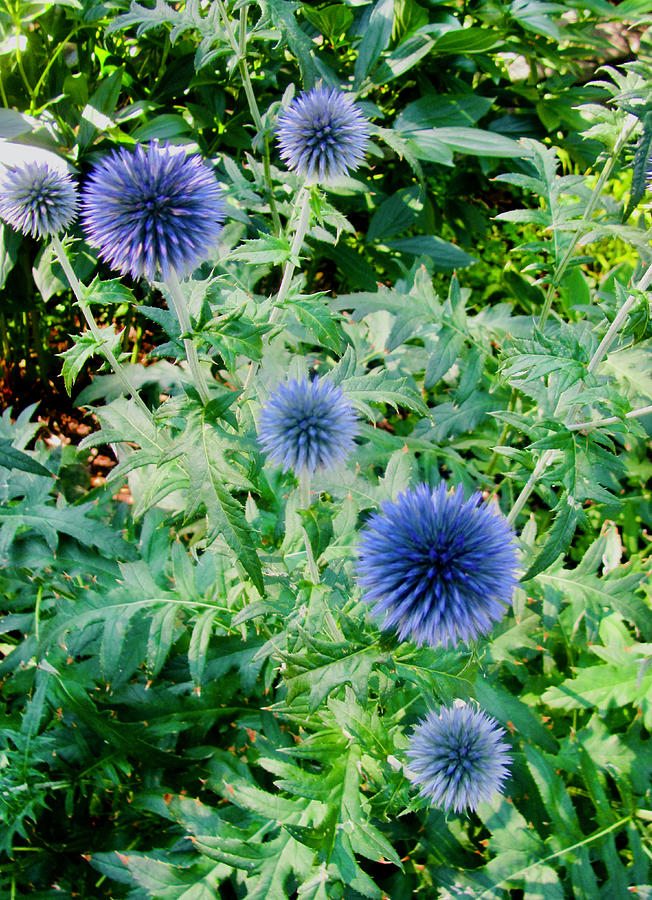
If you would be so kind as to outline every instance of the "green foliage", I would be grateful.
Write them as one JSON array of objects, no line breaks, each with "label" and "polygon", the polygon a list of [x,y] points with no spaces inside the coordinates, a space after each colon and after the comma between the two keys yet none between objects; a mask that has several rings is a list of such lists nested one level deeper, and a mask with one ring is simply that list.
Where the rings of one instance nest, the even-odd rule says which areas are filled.
[{"label": "green foliage", "polygon": [[[18,3],[0,9],[0,153],[19,158],[36,148],[63,156],[80,176],[111,148],[159,138],[202,154],[223,184],[230,214],[219,246],[182,285],[191,328],[178,324],[166,285],[125,285],[100,266],[75,225],[67,242],[85,308],[99,317],[99,340],[83,329],[54,251],[3,227],[0,237],[0,338],[7,383],[53,375],[55,349],[68,395],[93,371],[76,402],[90,406],[99,426],[76,447],[41,442],[34,406],[0,416],[0,683],[0,889],[5,896],[207,900],[230,897],[311,900],[370,898],[618,898],[651,892],[650,777],[652,597],[649,584],[650,464],[646,454],[650,402],[649,213],[644,203],[650,140],[649,42],[643,32],[640,59],[598,69],[610,46],[603,25],[623,31],[649,14],[650,3],[379,0],[149,3]],[[373,511],[417,483],[445,481],[489,494],[518,531],[523,569],[512,607],[485,640],[447,650],[401,643],[369,616],[354,571],[359,529]],[[418,796],[405,772],[410,731],[428,710],[459,699],[478,703],[506,729],[513,760],[505,792],[471,814],[445,814]],[[280,165],[273,136],[280,107],[319,81],[349,87],[372,126],[367,164],[339,182],[311,189],[305,240],[294,242],[301,183]],[[281,381],[315,373],[339,385],[359,414],[359,434],[352,460],[305,483],[266,462],[256,438],[261,408]],[[104,482],[91,487],[85,464],[94,447],[118,460]],[[100,362],[109,349],[143,404]],[[288,293],[275,304],[283,270],[288,273]],[[187,367],[189,340],[199,360]]]}]

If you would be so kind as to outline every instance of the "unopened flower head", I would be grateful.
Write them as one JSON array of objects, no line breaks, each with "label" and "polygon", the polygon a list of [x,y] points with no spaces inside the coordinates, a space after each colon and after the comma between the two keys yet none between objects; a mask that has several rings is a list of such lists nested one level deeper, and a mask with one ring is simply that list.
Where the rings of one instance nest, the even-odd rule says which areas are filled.
[{"label": "unopened flower head", "polygon": [[89,241],[99,252],[100,256],[114,268],[137,279],[143,276],[151,280],[160,277],[165,280],[171,270],[180,276],[196,267],[216,245],[226,213],[219,187],[213,174],[198,156],[186,156],[182,149],[154,141],[148,146],[138,145],[133,153],[125,149],[114,152],[93,169],[82,199],[83,222]]},{"label": "unopened flower head", "polygon": [[487,633],[503,615],[517,585],[516,570],[518,561],[514,532],[500,512],[481,502],[481,493],[476,493],[466,501],[461,487],[448,495],[443,483],[433,491],[426,483],[400,494],[396,501],[383,503],[382,512],[373,515],[361,533],[357,571],[364,599],[373,606],[372,614],[384,617],[383,628],[396,630],[401,640],[409,639],[418,644],[454,646],[461,640],[467,642]]},{"label": "unopened flower head", "polygon": [[328,469],[344,461],[354,446],[354,438],[357,432],[357,420],[353,408],[340,388],[334,385],[326,378],[316,378],[310,381],[305,378],[300,381],[293,380],[279,386],[269,399],[260,416],[259,429],[259,442],[275,463],[282,466],[284,472],[291,468],[298,476],[303,470],[311,474],[318,468]]},{"label": "unopened flower head", "polygon": [[408,777],[420,790],[420,794],[434,805],[457,812],[464,810],[474,811],[481,801],[490,799],[496,793],[502,791],[503,783],[508,774],[511,760],[507,745],[502,739],[505,732],[495,720],[483,712],[458,701],[452,708],[441,707],[440,712],[432,711],[416,727],[410,738],[410,743],[406,753],[408,760]]},{"label": "unopened flower head", "polygon": [[288,166],[310,181],[325,181],[344,175],[358,167],[364,158],[368,143],[369,133],[368,121],[353,103],[350,97],[341,90],[319,86],[299,95],[280,116],[277,128],[277,135],[281,156]]},{"label": "unopened flower head", "polygon": [[76,186],[68,174],[59,171],[42,162],[28,162],[22,165],[8,167],[0,181],[0,217],[22,233],[41,238],[58,233],[68,227],[76,216],[78,201]]}]

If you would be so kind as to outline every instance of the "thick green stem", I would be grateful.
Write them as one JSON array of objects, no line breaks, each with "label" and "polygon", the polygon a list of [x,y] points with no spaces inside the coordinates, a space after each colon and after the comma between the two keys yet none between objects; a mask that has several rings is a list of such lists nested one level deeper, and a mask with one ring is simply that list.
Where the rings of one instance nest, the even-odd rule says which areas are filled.
[{"label": "thick green stem", "polygon": [[276,319],[289,290],[290,283],[296,267],[294,261],[300,253],[302,245],[310,224],[310,188],[304,185],[300,190],[297,199],[297,205],[301,207],[290,251],[290,258],[286,262],[280,287],[275,302],[275,308],[269,318],[272,322]]},{"label": "thick green stem", "polygon": [[169,290],[173,306],[178,319],[183,337],[184,348],[195,386],[204,405],[208,403],[210,399],[209,389],[203,373],[200,368],[197,352],[191,337],[192,329],[187,303],[184,297],[179,280],[175,271],[171,270],[165,282]]},{"label": "thick green stem", "polygon": [[[313,553],[311,544],[306,529],[302,525],[302,530],[303,534],[311,580],[315,585],[320,582],[319,571]],[[299,476],[300,507],[305,510],[309,509],[311,504],[310,497],[310,475],[304,468]]]},{"label": "thick green stem", "polygon": [[630,123],[628,119],[626,124],[617,140],[613,151],[608,157],[594,188],[590,199],[587,205],[562,259],[548,287],[538,325],[540,329],[544,327],[551,310],[555,292],[564,275],[582,232],[582,226],[592,215],[600,198],[602,190],[616,163],[620,152],[627,142],[637,122]]},{"label": "thick green stem", "polygon": [[64,247],[57,235],[52,235],[52,243],[59,262],[64,272],[79,306],[93,336],[100,347],[101,352],[122,384],[127,394],[131,396],[136,404],[147,417],[152,422],[152,414],[140,397],[135,386],[131,384],[120,363],[108,346],[98,327],[86,298],[84,289],[73,270]]}]

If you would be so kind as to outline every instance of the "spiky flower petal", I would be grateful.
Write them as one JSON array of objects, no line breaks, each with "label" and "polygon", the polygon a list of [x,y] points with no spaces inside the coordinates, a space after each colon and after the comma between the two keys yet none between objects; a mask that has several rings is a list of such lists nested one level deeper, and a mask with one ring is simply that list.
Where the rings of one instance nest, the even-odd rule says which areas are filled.
[{"label": "spiky flower petal", "polygon": [[317,86],[310,91],[300,94],[280,116],[277,128],[277,135],[281,156],[289,168],[296,171],[310,181],[326,181],[356,169],[364,159],[369,137],[368,121],[354,104],[349,96],[340,90]]},{"label": "spiky flower petal", "polygon": [[507,744],[501,740],[505,732],[492,717],[458,700],[452,708],[441,707],[440,712],[432,711],[416,727],[410,738],[410,744],[406,754],[409,760],[407,773],[412,782],[420,788],[420,794],[434,805],[457,812],[464,810],[474,811],[480,801],[487,800],[502,789],[502,784],[509,771],[510,758]]},{"label": "spiky flower petal", "polygon": [[58,233],[68,227],[76,216],[78,201],[76,186],[69,175],[51,168],[47,163],[37,162],[28,162],[22,165],[8,167],[3,176],[0,185],[0,217],[22,233],[42,238]]},{"label": "spiky flower petal", "polygon": [[281,385],[270,397],[260,416],[259,439],[261,445],[275,463],[283,466],[283,471],[291,469],[297,474],[304,470],[311,474],[318,468],[328,469],[345,460],[352,449],[357,428],[357,420],[353,409],[340,387],[334,385],[326,378],[316,378],[310,382],[305,377],[300,382],[293,380]]},{"label": "spiky flower petal", "polygon": [[226,211],[217,182],[213,174],[198,156],[187,157],[182,149],[154,141],[147,147],[138,144],[134,153],[124,149],[114,152],[93,169],[82,198],[83,223],[90,243],[112,267],[137,279],[143,276],[151,280],[161,276],[164,281],[171,270],[180,276],[196,267],[217,243]]},{"label": "spiky flower petal", "polygon": [[383,628],[396,630],[401,640],[409,639],[418,644],[449,646],[474,639],[490,630],[493,624],[503,616],[517,583],[515,572],[518,561],[514,533],[504,517],[487,504],[482,504],[479,491],[466,500],[460,487],[448,495],[443,482],[433,491],[426,483],[401,494],[396,501],[383,503],[382,512],[373,515],[361,533],[357,570],[365,601],[373,605],[372,614],[384,617]]}]

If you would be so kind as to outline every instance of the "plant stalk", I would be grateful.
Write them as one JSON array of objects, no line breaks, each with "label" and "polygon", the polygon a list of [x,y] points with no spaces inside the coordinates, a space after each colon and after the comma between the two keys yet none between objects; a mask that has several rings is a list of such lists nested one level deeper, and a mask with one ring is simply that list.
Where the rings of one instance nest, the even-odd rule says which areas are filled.
[{"label": "plant stalk", "polygon": [[[591,431],[603,426],[614,424],[621,422],[623,418],[616,416],[592,420],[567,426],[568,430],[573,432],[577,431],[586,432]],[[624,415],[624,419],[636,419],[652,413],[652,404],[648,406],[630,411]]]},{"label": "plant stalk", "polygon": [[210,399],[209,389],[203,373],[200,368],[197,352],[191,337],[192,329],[187,303],[182,291],[178,276],[174,270],[170,270],[165,282],[170,292],[170,297],[181,328],[186,356],[195,386],[204,405],[208,403]]},{"label": "plant stalk", "polygon": [[525,485],[512,507],[507,517],[508,524],[513,525],[516,519],[524,507],[541,475],[551,462],[558,451],[554,449],[548,449],[543,453]]},{"label": "plant stalk", "polygon": [[57,234],[51,236],[52,243],[59,262],[64,272],[78,304],[93,336],[97,342],[106,360],[122,384],[125,390],[151,423],[153,415],[140,397],[135,386],[131,383],[119,361],[108,346],[100,331],[84,294],[84,288],[74,272],[64,247]]},{"label": "plant stalk", "polygon": [[250,75],[246,61],[246,20],[247,6],[243,7],[240,11],[239,22],[239,38],[236,37],[223,0],[216,1],[228,39],[236,58],[249,108],[257,130],[264,141],[264,151],[263,155],[264,173],[272,217],[276,234],[281,234],[281,223],[273,192],[271,174],[269,140],[267,136],[253,88]]},{"label": "plant stalk", "polygon": [[301,207],[290,252],[290,257],[286,262],[280,287],[275,302],[275,307],[269,317],[272,323],[277,318],[283,303],[287,296],[291,280],[296,267],[294,261],[300,252],[302,245],[310,224],[310,188],[305,185],[300,189],[297,199],[297,205]]},{"label": "plant stalk", "polygon": [[[638,298],[634,295],[630,295],[625,302],[614,319],[593,356],[588,365],[588,371],[591,373],[595,371],[607,354],[615,338],[631,309],[635,304]],[[650,265],[636,287],[640,291],[646,290],[652,281],[652,265]]]},{"label": "plant stalk", "polygon": [[[311,507],[310,492],[310,475],[304,467],[299,476],[299,487],[300,505],[301,509],[307,510]],[[320,580],[319,571],[314,556],[308,534],[303,524],[302,529],[310,574],[313,584],[317,585]]]},{"label": "plant stalk", "polygon": [[558,268],[550,282],[545,298],[543,307],[538,324],[539,329],[543,329],[550,313],[555,291],[561,281],[571,259],[580,236],[581,227],[590,217],[593,213],[601,195],[602,190],[616,163],[621,150],[627,142],[637,122],[635,122],[624,126],[612,152],[607,158],[591,196],[576,230],[573,235]]}]

